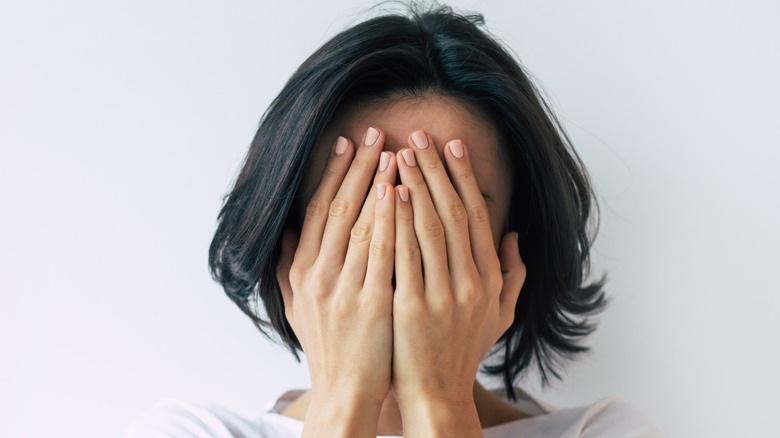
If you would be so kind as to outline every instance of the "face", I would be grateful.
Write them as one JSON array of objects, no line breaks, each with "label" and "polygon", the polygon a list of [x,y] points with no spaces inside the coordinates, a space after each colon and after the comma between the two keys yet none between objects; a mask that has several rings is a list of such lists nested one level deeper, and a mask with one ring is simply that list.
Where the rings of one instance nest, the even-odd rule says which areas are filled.
[{"label": "face", "polygon": [[[322,176],[331,147],[339,135],[349,138],[356,145],[360,144],[367,129],[373,127],[381,129],[386,138],[383,150],[395,153],[409,147],[408,138],[412,132],[422,129],[432,136],[441,158],[444,163],[443,149],[446,143],[454,139],[460,139],[468,148],[476,180],[482,192],[489,212],[494,243],[496,250],[504,233],[509,210],[511,179],[506,161],[501,158],[498,131],[475,107],[453,99],[430,95],[421,97],[386,100],[378,102],[358,103],[345,107],[330,123],[317,144],[301,185],[302,193],[297,211],[304,212]],[[399,178],[395,185],[403,183]]]}]

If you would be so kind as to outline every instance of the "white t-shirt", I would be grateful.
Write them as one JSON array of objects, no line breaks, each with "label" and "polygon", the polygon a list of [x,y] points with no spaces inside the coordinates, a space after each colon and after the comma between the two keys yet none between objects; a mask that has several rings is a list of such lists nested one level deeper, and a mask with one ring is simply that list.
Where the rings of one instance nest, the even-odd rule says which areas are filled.
[{"label": "white t-shirt", "polygon": [[[164,437],[189,438],[299,438],[303,430],[303,422],[279,413],[305,391],[297,390],[288,392],[256,413],[239,413],[215,404],[205,403],[187,403],[173,399],[162,400],[141,414],[125,431],[124,438],[160,438]],[[534,438],[538,437],[585,438],[639,438],[663,436],[657,424],[642,412],[616,398],[605,398],[588,406],[565,409],[557,409],[536,399],[521,388],[515,388],[518,401],[509,403],[530,417],[483,429],[484,438]],[[505,390],[501,388],[490,391],[507,401]]]}]

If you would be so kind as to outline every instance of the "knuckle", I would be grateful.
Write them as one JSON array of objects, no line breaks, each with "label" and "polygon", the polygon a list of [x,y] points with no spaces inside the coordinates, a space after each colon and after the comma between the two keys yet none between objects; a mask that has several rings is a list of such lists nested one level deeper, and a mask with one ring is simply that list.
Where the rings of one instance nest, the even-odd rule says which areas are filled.
[{"label": "knuckle", "polygon": [[322,201],[322,199],[318,197],[313,197],[310,201],[307,207],[306,212],[306,216],[314,218],[317,217],[321,217],[325,215],[327,211],[326,203]]},{"label": "knuckle", "polygon": [[350,237],[351,235],[351,242],[358,244],[363,243],[370,238],[372,233],[370,224],[363,222],[359,221],[354,224],[351,230]]},{"label": "knuckle", "polygon": [[326,298],[332,291],[332,283],[326,271],[326,269],[320,266],[316,266],[312,271],[307,283],[307,293],[317,301],[320,301]]},{"label": "knuckle", "polygon": [[453,315],[455,315],[457,308],[455,298],[449,295],[444,296],[439,296],[436,300],[432,302],[431,306],[434,310],[433,311],[437,314],[441,316],[449,316],[449,318],[444,318],[451,320]]},{"label": "knuckle", "polygon": [[433,159],[423,165],[426,170],[435,172],[438,171],[443,168],[443,165],[440,159]]},{"label": "knuckle", "polygon": [[330,308],[331,314],[335,317],[342,317],[354,313],[354,303],[350,300],[344,299],[336,300],[331,304]]},{"label": "knuckle", "polygon": [[492,274],[489,274],[486,283],[487,290],[491,293],[496,294],[500,294],[503,288],[504,280],[502,276],[498,273],[493,272]]},{"label": "knuckle", "polygon": [[462,166],[456,171],[458,180],[465,183],[470,184],[473,182],[471,181],[476,179],[475,178],[473,171],[470,166]]},{"label": "knuckle", "polygon": [[373,170],[373,167],[370,161],[363,157],[358,156],[352,161],[351,166],[352,169],[361,170],[366,170],[368,169]]},{"label": "knuckle", "polygon": [[291,266],[288,273],[288,279],[290,280],[290,284],[294,286],[298,284],[299,280],[303,277],[304,273],[303,268],[299,264],[294,262]]},{"label": "knuckle", "polygon": [[401,221],[405,224],[413,227],[414,219],[414,214],[411,208],[402,208],[395,209],[395,217],[397,221]]},{"label": "knuckle", "polygon": [[420,247],[416,244],[407,244],[396,247],[396,254],[399,259],[408,262],[412,262],[417,260],[420,256]]},{"label": "knuckle", "polygon": [[469,219],[475,224],[482,225],[490,222],[489,213],[487,208],[484,203],[480,203],[473,207]]},{"label": "knuckle", "polygon": [[374,239],[371,243],[369,247],[369,256],[373,258],[384,258],[388,252],[389,246],[386,241]]},{"label": "knuckle", "polygon": [[393,304],[395,313],[396,308],[399,321],[403,320],[414,321],[426,320],[429,317],[425,314],[426,308],[425,300],[418,295],[413,294],[403,300],[399,300]]},{"label": "knuckle", "polygon": [[449,217],[450,221],[456,224],[463,224],[468,223],[468,216],[466,211],[462,203],[456,200],[447,204],[446,207],[447,216]]},{"label": "knuckle", "polygon": [[348,213],[349,209],[349,204],[346,200],[342,198],[337,196],[337,197],[333,199],[329,206],[329,215],[332,217],[340,217],[344,216]]},{"label": "knuckle", "polygon": [[[376,203],[374,210],[374,221],[377,222],[385,221],[393,219],[395,217],[393,211],[393,214],[385,208],[381,208],[381,203]],[[392,193],[389,194],[392,195]]]},{"label": "knuckle", "polygon": [[422,223],[421,230],[422,234],[427,238],[432,239],[438,239],[443,238],[444,234],[444,229],[441,222],[438,218],[434,219],[428,220]]},{"label": "knuckle", "polygon": [[461,290],[459,295],[461,295],[467,303],[474,305],[483,297],[482,289],[477,285],[472,282],[466,282]]},{"label": "knuckle", "polygon": [[318,301],[322,300],[328,296],[330,289],[327,284],[324,278],[320,277],[315,277],[311,282],[308,291],[311,297]]},{"label": "knuckle", "polygon": [[525,264],[521,261],[520,266],[518,270],[518,275],[521,282],[525,282],[525,281],[527,277],[527,268]]},{"label": "knuckle", "polygon": [[527,271],[525,265],[521,263],[517,268],[511,270],[505,274],[508,279],[513,282],[516,282],[521,285],[524,284],[527,276]]}]

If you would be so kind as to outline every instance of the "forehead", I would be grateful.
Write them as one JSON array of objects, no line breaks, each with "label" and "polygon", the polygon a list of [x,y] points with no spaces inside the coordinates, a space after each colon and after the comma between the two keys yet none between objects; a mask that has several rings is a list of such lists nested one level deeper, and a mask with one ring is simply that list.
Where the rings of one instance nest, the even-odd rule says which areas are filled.
[{"label": "forehead", "polygon": [[344,106],[331,122],[322,138],[323,144],[318,145],[317,155],[323,154],[324,159],[338,134],[349,138],[358,146],[369,126],[382,129],[386,137],[384,149],[394,152],[409,147],[408,140],[411,133],[421,128],[431,135],[442,159],[444,145],[452,139],[461,139],[469,150],[475,176],[482,190],[492,197],[499,195],[498,191],[506,190],[508,186],[508,172],[505,162],[501,157],[500,137],[494,125],[478,108],[465,102],[448,97],[428,95],[420,97],[404,97],[352,103]]}]

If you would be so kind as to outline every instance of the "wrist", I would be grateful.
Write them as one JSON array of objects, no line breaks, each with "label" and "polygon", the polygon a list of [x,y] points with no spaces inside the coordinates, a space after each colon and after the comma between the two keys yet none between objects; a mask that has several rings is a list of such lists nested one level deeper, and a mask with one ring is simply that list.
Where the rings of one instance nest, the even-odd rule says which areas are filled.
[{"label": "wrist", "polygon": [[312,387],[310,401],[310,406],[315,406],[322,407],[330,405],[338,406],[341,409],[349,408],[372,409],[380,410],[386,396],[382,397],[376,394],[354,390],[339,389],[319,390]]},{"label": "wrist", "polygon": [[395,396],[401,408],[405,405],[419,407],[426,405],[450,406],[456,409],[465,408],[475,404],[475,382],[468,386],[464,385],[455,385],[451,381],[423,387],[419,385],[413,390],[409,390],[409,387],[401,390],[395,387]]},{"label": "wrist", "polygon": [[344,437],[375,437],[379,415],[383,402],[377,402],[375,397],[351,391],[318,392],[312,391],[311,398],[306,412],[303,437],[315,436]]},{"label": "wrist", "polygon": [[474,401],[473,395],[469,392],[468,395],[458,397],[439,395],[429,395],[407,398],[403,403],[399,401],[399,406],[403,420],[405,436],[446,437],[456,436],[463,437],[471,437],[482,436],[482,431],[478,413]]},{"label": "wrist", "polygon": [[333,404],[336,400],[345,406],[359,405],[364,406],[381,408],[388,394],[389,388],[382,389],[378,386],[365,384],[361,385],[350,381],[348,384],[336,384],[322,385],[312,384],[311,393],[311,400],[314,401]]}]

